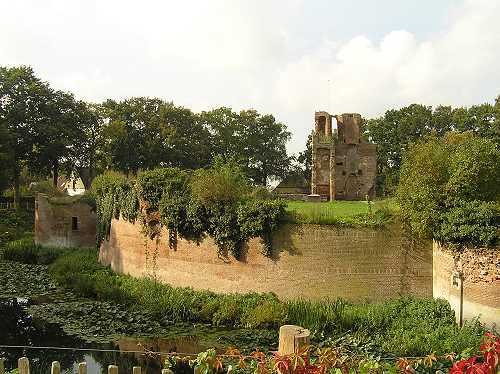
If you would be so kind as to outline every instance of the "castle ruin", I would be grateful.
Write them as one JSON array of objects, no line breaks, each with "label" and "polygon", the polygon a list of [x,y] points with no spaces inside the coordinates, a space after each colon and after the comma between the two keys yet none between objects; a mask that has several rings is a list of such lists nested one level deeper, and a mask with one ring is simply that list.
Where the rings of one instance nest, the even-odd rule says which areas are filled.
[{"label": "castle ruin", "polygon": [[[312,167],[311,190],[312,195],[319,195],[322,200],[362,200],[375,197],[376,162],[376,145],[363,139],[360,133],[361,115],[356,113],[346,113],[339,115],[332,115],[324,111],[315,112],[315,126],[312,136]],[[332,131],[332,123],[335,118],[337,125],[337,132]]]}]

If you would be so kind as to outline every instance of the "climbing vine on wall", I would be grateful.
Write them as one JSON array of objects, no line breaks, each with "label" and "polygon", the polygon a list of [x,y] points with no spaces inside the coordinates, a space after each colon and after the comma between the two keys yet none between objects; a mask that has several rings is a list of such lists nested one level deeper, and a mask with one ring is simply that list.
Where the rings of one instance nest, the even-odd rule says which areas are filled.
[{"label": "climbing vine on wall", "polygon": [[121,218],[132,222],[139,221],[145,238],[160,239],[162,228],[167,228],[169,233],[168,241],[170,246],[175,248],[178,236],[185,239],[199,241],[208,235],[214,239],[220,254],[226,256],[229,252],[236,257],[240,256],[245,243],[252,237],[261,237],[266,255],[272,255],[272,233],[279,228],[285,214],[285,203],[280,200],[271,200],[252,193],[253,189],[244,175],[236,165],[218,162],[212,169],[200,170],[191,173],[175,168],[161,168],[141,172],[135,180],[128,179],[123,174],[108,172],[96,178],[92,186],[92,192],[96,200],[98,219],[98,238],[99,242],[109,237],[110,224],[113,218]]}]

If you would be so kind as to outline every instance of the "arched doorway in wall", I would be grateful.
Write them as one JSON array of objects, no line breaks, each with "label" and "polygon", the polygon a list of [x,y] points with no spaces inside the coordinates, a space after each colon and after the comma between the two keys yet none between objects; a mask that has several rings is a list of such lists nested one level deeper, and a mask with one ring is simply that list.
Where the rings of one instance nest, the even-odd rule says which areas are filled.
[{"label": "arched doorway in wall", "polygon": [[359,199],[359,191],[358,178],[355,174],[352,174],[348,175],[345,181],[344,194],[346,200],[355,200]]}]

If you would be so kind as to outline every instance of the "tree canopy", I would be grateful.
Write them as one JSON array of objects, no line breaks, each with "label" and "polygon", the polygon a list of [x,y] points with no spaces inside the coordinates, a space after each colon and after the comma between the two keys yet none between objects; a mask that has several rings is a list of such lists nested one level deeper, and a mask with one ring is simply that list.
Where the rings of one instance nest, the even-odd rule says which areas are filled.
[{"label": "tree canopy", "polygon": [[493,140],[480,137],[471,132],[458,133],[451,132],[442,137],[430,136],[411,147],[403,158],[400,181],[397,192],[403,220],[412,233],[425,238],[432,238],[441,242],[459,245],[487,246],[495,244],[498,240],[498,234],[500,191],[500,150]]},{"label": "tree canopy", "polygon": [[493,105],[487,103],[466,108],[453,108],[449,106],[438,106],[434,108],[417,104],[413,104],[397,110],[388,110],[382,117],[371,119],[367,121],[364,133],[370,140],[377,144],[377,159],[378,175],[377,186],[379,195],[391,194],[397,186],[399,179],[399,174],[404,153],[408,150],[412,143],[419,141],[424,137],[431,134],[442,136],[450,131],[464,132],[469,131],[481,137],[491,139],[495,144],[500,145],[500,95]]},{"label": "tree canopy", "polygon": [[182,169],[208,168],[217,156],[226,161],[236,162],[253,183],[265,185],[269,178],[282,177],[288,172],[290,160],[285,147],[290,135],[285,125],[279,122],[270,114],[261,114],[254,110],[246,110],[236,113],[230,108],[223,107],[200,113],[195,113],[189,109],[158,98],[134,97],[118,101],[109,99],[96,104],[76,100],[72,94],[51,88],[49,84],[38,78],[30,67],[21,66],[9,68],[0,67],[0,159],[6,167],[1,171],[3,187],[12,179],[18,200],[19,192],[19,177],[23,169],[42,178],[51,176],[55,185],[60,174],[78,174],[88,189],[97,174],[110,169],[136,176],[140,171],[161,167],[176,167]]}]

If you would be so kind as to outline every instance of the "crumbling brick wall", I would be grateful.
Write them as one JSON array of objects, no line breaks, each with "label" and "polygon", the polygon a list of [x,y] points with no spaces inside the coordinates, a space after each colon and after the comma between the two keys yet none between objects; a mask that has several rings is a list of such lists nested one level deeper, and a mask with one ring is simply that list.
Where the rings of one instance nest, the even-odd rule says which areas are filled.
[{"label": "crumbling brick wall", "polygon": [[491,326],[493,325],[500,326],[500,248],[464,249],[460,251],[454,251],[434,241],[433,246],[433,295],[448,300],[454,311],[459,322],[461,313],[463,320],[471,319],[480,315],[483,322]]},{"label": "crumbling brick wall", "polygon": [[42,245],[60,247],[92,247],[96,245],[96,224],[97,220],[96,215],[92,210],[90,206],[81,202],[75,202],[59,203],[51,202],[48,196],[39,193],[36,198],[35,207],[35,242]]}]

